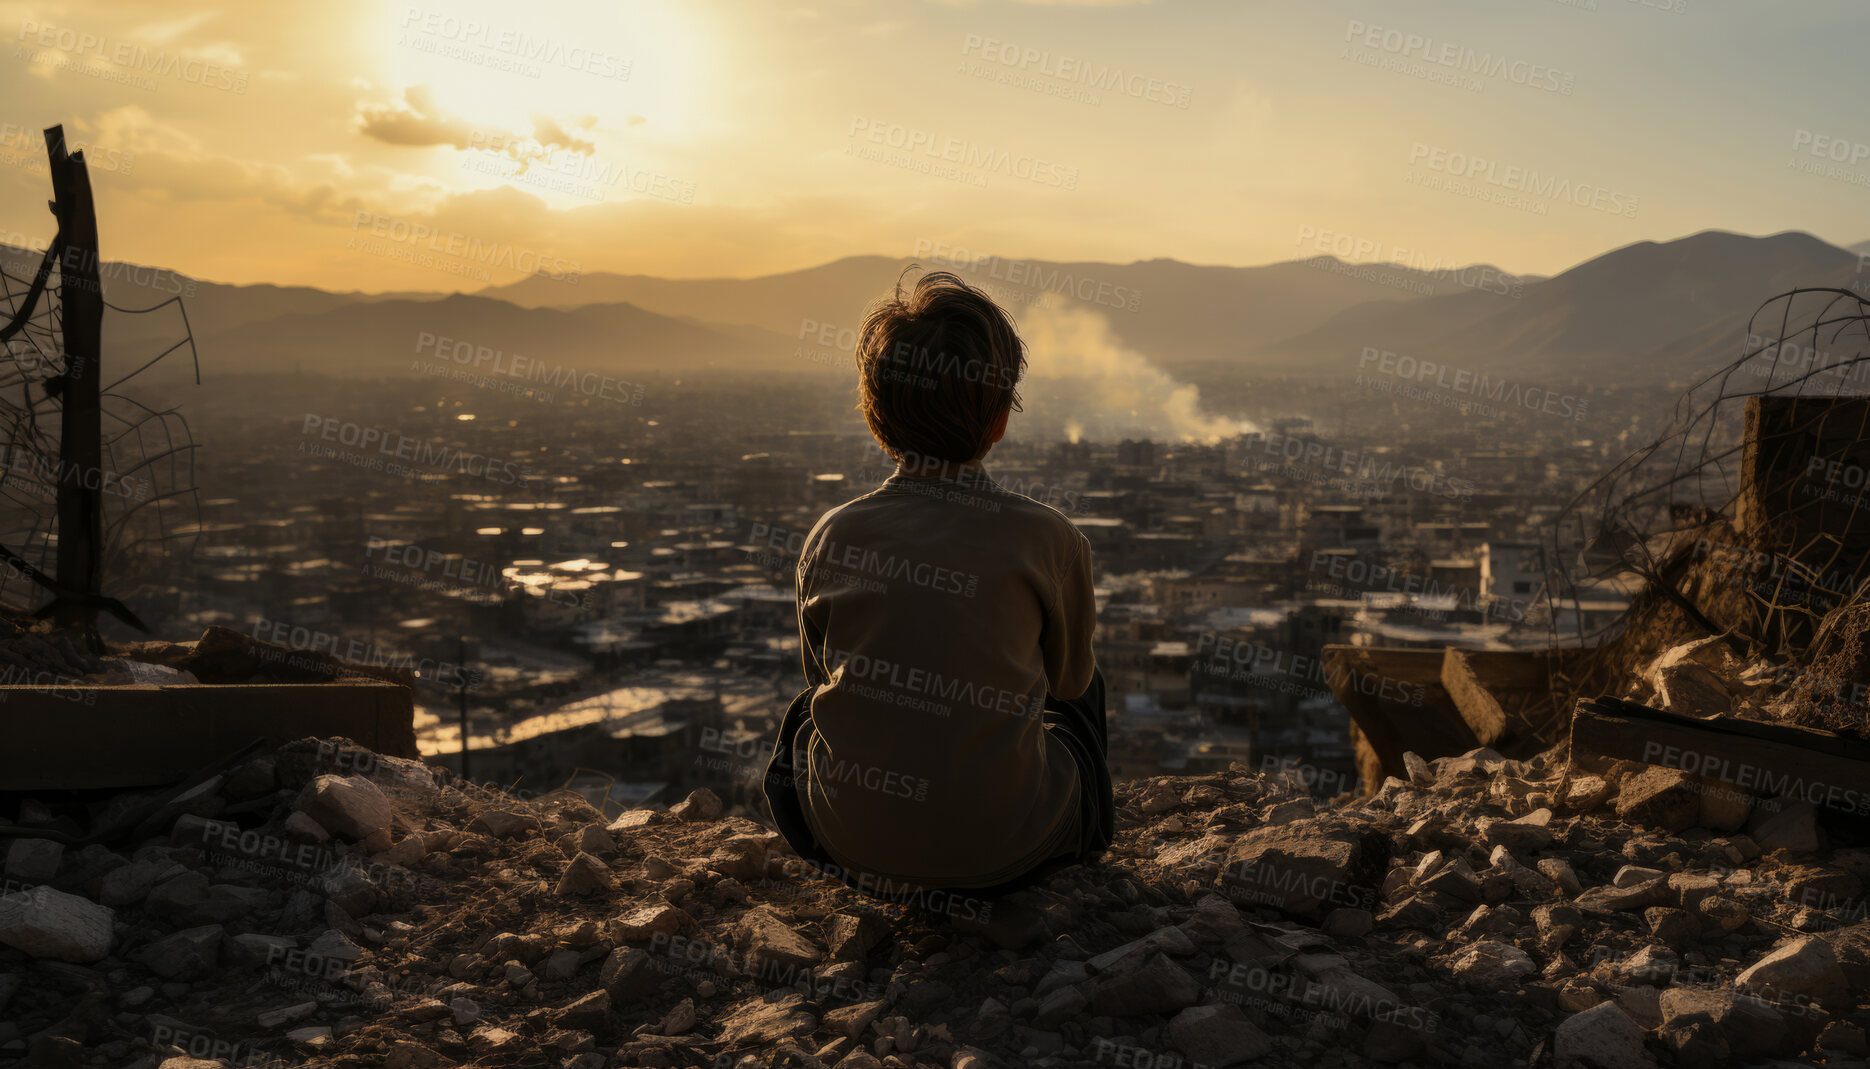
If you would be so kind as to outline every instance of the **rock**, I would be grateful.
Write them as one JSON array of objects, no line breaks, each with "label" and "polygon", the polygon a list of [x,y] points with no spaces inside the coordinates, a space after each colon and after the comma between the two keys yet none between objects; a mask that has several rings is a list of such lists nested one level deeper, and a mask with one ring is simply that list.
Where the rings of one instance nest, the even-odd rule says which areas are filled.
[{"label": "rock", "polygon": [[1619,888],[1628,888],[1666,875],[1662,870],[1636,865],[1624,865],[1616,872],[1612,880],[1612,886]]},{"label": "rock", "polygon": [[522,838],[540,829],[539,820],[532,814],[519,809],[496,806],[488,806],[480,810],[468,826],[468,830],[488,835],[500,840],[514,840]]},{"label": "rock", "polygon": [[710,821],[719,819],[724,809],[721,799],[713,792],[706,788],[700,788],[690,793],[682,802],[669,808],[669,816],[682,821]]},{"label": "rock", "polygon": [[458,997],[451,1000],[448,1007],[451,1019],[456,1027],[465,1027],[472,1024],[480,1019],[481,1011],[477,1003],[470,999]]},{"label": "rock", "polygon": [[211,924],[224,924],[244,916],[257,907],[264,905],[267,897],[262,890],[227,884],[210,884],[208,877],[198,872],[185,871],[157,885],[144,901],[144,911],[174,926],[193,927]]},{"label": "rock", "polygon": [[829,957],[835,961],[864,961],[876,943],[888,929],[888,923],[881,917],[868,911],[843,910],[830,916],[825,922],[826,940]]},{"label": "rock", "polygon": [[1665,986],[1673,981],[1680,968],[1680,959],[1673,951],[1657,945],[1646,945],[1632,953],[1602,966],[1617,983],[1627,985]]},{"label": "rock", "polygon": [[619,942],[630,942],[644,940],[658,933],[672,935],[682,929],[689,918],[681,909],[665,903],[657,903],[639,907],[631,912],[607,921],[607,931],[613,940]]},{"label": "rock", "polygon": [[747,911],[736,928],[736,935],[744,947],[750,968],[758,968],[752,963],[773,963],[781,967],[811,965],[822,959],[823,951],[799,933],[770,907],[762,905]]},{"label": "rock", "polygon": [[1735,831],[1744,826],[1751,813],[1754,801],[1751,795],[1721,781],[1704,778],[1699,781],[1700,808],[1696,826],[1719,832]]},{"label": "rock", "polygon": [[561,896],[575,896],[614,891],[617,884],[606,863],[589,853],[580,851],[570,862],[555,889],[555,893]]},{"label": "rock", "polygon": [[1571,865],[1568,861],[1558,858],[1543,858],[1537,862],[1536,867],[1540,873],[1557,884],[1564,893],[1574,897],[1582,892],[1582,886]]},{"label": "rock", "polygon": [[1772,1001],[1786,1001],[1787,994],[1806,995],[1823,1002],[1836,1000],[1848,993],[1848,984],[1832,947],[1820,938],[1808,936],[1794,939],[1775,949],[1736,977],[1735,988]]},{"label": "rock", "polygon": [[1503,846],[1515,854],[1528,854],[1544,848],[1552,841],[1553,832],[1549,825],[1552,815],[1551,810],[1542,808],[1514,820],[1488,822],[1481,832],[1482,841],[1490,847]]},{"label": "rock", "polygon": [[1713,926],[1724,932],[1733,932],[1746,925],[1750,918],[1748,910],[1734,899],[1721,895],[1710,895],[1700,900],[1695,910]]},{"label": "rock", "polygon": [[217,963],[224,930],[221,925],[204,925],[175,932],[151,943],[136,955],[136,959],[166,980],[183,981],[199,979],[209,974]]},{"label": "rock", "polygon": [[13,840],[7,851],[4,872],[8,879],[30,884],[50,883],[56,876],[64,851],[63,844],[50,839],[21,837]]},{"label": "rock", "polygon": [[1533,918],[1543,944],[1547,950],[1556,950],[1564,946],[1584,924],[1583,914],[1573,906],[1562,903],[1551,903],[1534,907]]},{"label": "rock", "polygon": [[1321,928],[1326,934],[1339,939],[1355,939],[1369,934],[1375,927],[1374,915],[1369,910],[1352,908],[1339,908],[1333,910],[1325,916]]},{"label": "rock", "polygon": [[1509,991],[1516,987],[1527,977],[1537,972],[1538,967],[1525,952],[1508,943],[1492,940],[1483,940],[1471,944],[1456,955],[1451,963],[1453,976],[1470,986],[1497,991]]},{"label": "rock", "polygon": [[717,845],[705,860],[706,868],[727,877],[749,880],[758,879],[766,872],[766,842],[764,837],[748,835],[733,836]]},{"label": "rock", "polygon": [[1414,786],[1422,788],[1432,788],[1436,780],[1436,774],[1427,761],[1411,751],[1404,751],[1403,759],[1408,780]]},{"label": "rock", "polygon": [[628,810],[620,815],[607,826],[605,830],[612,835],[632,831],[653,825],[663,820],[665,815],[657,811],[647,809]]},{"label": "rock", "polygon": [[350,916],[354,918],[367,916],[374,911],[379,901],[379,892],[373,883],[359,869],[347,864],[327,871],[319,882],[319,889]]},{"label": "rock", "polygon": [[1480,904],[1484,897],[1481,881],[1463,856],[1454,856],[1433,867],[1430,872],[1424,872],[1437,857],[1439,851],[1424,858],[1422,865],[1418,867],[1415,885],[1420,891],[1448,896],[1453,899],[1470,904]]},{"label": "rock", "polygon": [[605,828],[595,824],[588,824],[579,830],[560,837],[556,844],[569,859],[581,852],[600,858],[607,859],[616,855],[618,851],[615,841]]},{"label": "rock", "polygon": [[[1703,1053],[1725,1058],[1722,1044],[1739,1054],[1751,1056],[1771,1054],[1779,1050],[1786,1033],[1785,1023],[1779,1010],[1763,1001],[1723,988],[1703,989],[1684,987],[1672,987],[1660,993],[1661,1037],[1679,1052]],[[1717,1041],[1710,1043],[1710,1032]]]},{"label": "rock", "polygon": [[833,1009],[824,1014],[824,1028],[855,1040],[860,1039],[865,1031],[887,1005],[882,999]]},{"label": "rock", "polygon": [[1055,1030],[1066,1021],[1077,1019],[1088,1003],[1086,996],[1076,986],[1062,986],[1041,998],[1032,1018],[1034,1027],[1046,1030]]},{"label": "rock", "polygon": [[33,957],[78,963],[96,962],[109,952],[113,934],[114,911],[85,899],[47,886],[0,896],[0,941]]},{"label": "rock", "polygon": [[1675,895],[1677,904],[1684,910],[1695,910],[1704,899],[1719,890],[1720,880],[1713,876],[1684,873],[1673,873],[1668,876],[1666,886]]},{"label": "rock", "polygon": [[1558,1025],[1554,1039],[1555,1069],[1649,1069],[1657,1064],[1644,1046],[1645,1032],[1613,1002],[1605,1002],[1573,1015]]},{"label": "rock", "polygon": [[1311,825],[1290,825],[1259,829],[1242,837],[1227,853],[1222,874],[1217,879],[1218,889],[1236,904],[1269,906],[1299,917],[1321,917],[1327,906],[1355,904],[1360,891],[1348,883],[1359,850],[1351,841],[1319,835]]},{"label": "rock", "polygon": [[695,1003],[692,998],[685,998],[667,1012],[657,1026],[661,1035],[670,1036],[681,1035],[687,1032],[695,1025],[697,1018]]},{"label": "rock", "polygon": [[318,1005],[317,1001],[308,1001],[288,1005],[259,1013],[254,1020],[263,1029],[276,1029],[284,1025],[301,1020],[317,1011]]},{"label": "rock", "polygon": [[1186,1007],[1169,1022],[1170,1043],[1188,1062],[1218,1069],[1263,1058],[1272,1051],[1271,1039],[1236,1006],[1219,1004]]},{"label": "rock", "polygon": [[282,829],[287,836],[297,841],[321,844],[330,840],[330,832],[305,812],[295,811],[286,818],[282,825]]},{"label": "rock", "polygon": [[1200,985],[1193,976],[1159,951],[1152,951],[1135,967],[1104,975],[1099,980],[1091,1001],[1095,1013],[1113,1016],[1133,1016],[1149,1013],[1173,1013],[1196,1002],[1200,996]]},{"label": "rock", "polygon": [[322,828],[354,840],[362,840],[379,833],[387,833],[391,825],[393,811],[390,801],[375,784],[365,777],[324,774],[314,777],[302,790],[294,804],[296,810],[305,814]]},{"label": "rock", "polygon": [[1700,797],[1694,781],[1688,774],[1676,769],[1652,766],[1624,780],[1620,790],[1616,810],[1618,817],[1629,823],[1659,828],[1672,834],[1692,826],[1700,816]]},{"label": "rock", "polygon": [[608,1030],[612,1002],[608,991],[600,989],[588,993],[576,999],[559,1010],[556,1016],[556,1024],[562,1028],[586,1031]]},{"label": "rock", "polygon": [[435,1051],[418,1043],[405,1039],[396,1039],[390,1045],[384,1063],[387,1069],[434,1069],[451,1061]]},{"label": "rock", "polygon": [[1308,796],[1288,800],[1269,807],[1263,816],[1262,823],[1269,826],[1277,826],[1312,818],[1316,813],[1316,805]]},{"label": "rock", "polygon": [[640,947],[617,947],[610,952],[600,970],[599,981],[615,1000],[624,1001],[643,998],[658,991],[664,977],[648,953]]},{"label": "rock", "polygon": [[1661,943],[1679,953],[1688,950],[1700,940],[1701,924],[1695,915],[1678,908],[1660,906],[1647,908],[1643,915],[1652,935]]},{"label": "rock", "polygon": [[818,1021],[806,1008],[804,997],[796,992],[786,991],[743,1001],[718,1021],[723,1028],[718,1041],[730,1049],[753,1045],[770,1045],[786,1039],[803,1039],[816,1029]]},{"label": "rock", "polygon": [[255,968],[275,961],[296,947],[296,943],[292,938],[259,933],[245,933],[226,939],[223,945],[223,955],[229,965],[244,968]]},{"label": "rock", "polygon": [[1111,950],[1099,954],[1087,960],[1086,965],[1093,973],[1125,968],[1126,959],[1132,959],[1128,965],[1139,964],[1149,951],[1158,950],[1177,956],[1192,954],[1197,949],[1191,938],[1178,927],[1165,926]]},{"label": "rock", "polygon": [[313,940],[306,951],[307,957],[349,962],[354,962],[362,956],[362,949],[341,932],[334,930],[327,930]]},{"label": "rock", "polygon": [[1764,854],[1783,849],[1799,853],[1816,851],[1820,844],[1815,808],[1807,801],[1782,798],[1763,804],[1756,810],[1754,823],[1749,829],[1749,833]]},{"label": "rock", "polygon": [[1654,905],[1667,904],[1672,898],[1664,878],[1658,877],[1648,881],[1623,888],[1604,886],[1592,888],[1575,897],[1575,903],[1580,909],[1593,912],[1642,910]]},{"label": "rock", "polygon": [[115,908],[143,902],[160,881],[183,871],[181,866],[165,858],[144,858],[135,860],[104,875],[100,880],[98,898],[103,905]]},{"label": "rock", "polygon": [[1817,1045],[1820,1050],[1862,1057],[1870,1047],[1863,1028],[1840,1021],[1834,1021],[1824,1027],[1818,1038]]},{"label": "rock", "polygon": [[1595,809],[1602,805],[1609,795],[1609,786],[1605,780],[1595,775],[1574,775],[1565,788],[1561,803],[1566,809],[1576,812],[1587,812]]}]

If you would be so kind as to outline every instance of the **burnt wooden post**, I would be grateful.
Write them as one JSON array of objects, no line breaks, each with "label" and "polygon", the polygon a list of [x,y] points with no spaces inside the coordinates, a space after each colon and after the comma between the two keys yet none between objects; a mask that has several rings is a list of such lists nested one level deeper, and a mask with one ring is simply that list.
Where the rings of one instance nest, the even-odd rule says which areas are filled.
[{"label": "burnt wooden post", "polygon": [[[61,252],[59,263],[64,368],[60,378],[61,422],[57,514],[56,582],[67,592],[95,599],[101,592],[103,521],[100,490],[102,478],[100,383],[101,325],[104,307],[99,272],[98,232],[92,191],[83,154],[68,152],[61,125],[45,130]],[[98,609],[94,601],[61,601],[53,613],[56,624],[94,628]]]}]

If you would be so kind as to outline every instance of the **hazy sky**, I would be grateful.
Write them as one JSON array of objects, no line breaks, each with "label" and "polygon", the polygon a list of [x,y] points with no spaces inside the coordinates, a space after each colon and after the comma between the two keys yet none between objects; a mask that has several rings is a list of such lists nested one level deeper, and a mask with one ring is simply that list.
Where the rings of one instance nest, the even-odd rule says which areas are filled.
[{"label": "hazy sky", "polygon": [[0,86],[0,239],[43,246],[51,231],[41,128],[59,121],[90,150],[106,257],[158,264],[217,281],[302,283],[341,289],[473,289],[532,270],[742,276],[803,267],[853,253],[908,255],[931,242],[1017,257],[1259,264],[1317,254],[1442,265],[1484,260],[1518,272],[1552,273],[1618,245],[1718,228],[1758,234],[1800,228],[1842,245],[1870,237],[1870,126],[1860,45],[1870,38],[1870,7],[1857,0],[1577,0],[1018,2],[683,0],[247,3],[0,2],[7,51]]}]

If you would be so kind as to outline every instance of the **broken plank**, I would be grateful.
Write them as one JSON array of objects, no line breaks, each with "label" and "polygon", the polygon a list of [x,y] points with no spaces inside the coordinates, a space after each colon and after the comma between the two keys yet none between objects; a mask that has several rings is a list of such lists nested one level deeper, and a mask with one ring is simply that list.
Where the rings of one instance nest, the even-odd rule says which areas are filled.
[{"label": "broken plank", "polygon": [[1612,698],[1579,701],[1571,726],[1571,750],[1574,762],[1590,766],[1617,759],[1677,769],[1759,796],[1798,797],[1815,805],[1870,815],[1870,743],[1816,729],[1727,718],[1692,718]]}]

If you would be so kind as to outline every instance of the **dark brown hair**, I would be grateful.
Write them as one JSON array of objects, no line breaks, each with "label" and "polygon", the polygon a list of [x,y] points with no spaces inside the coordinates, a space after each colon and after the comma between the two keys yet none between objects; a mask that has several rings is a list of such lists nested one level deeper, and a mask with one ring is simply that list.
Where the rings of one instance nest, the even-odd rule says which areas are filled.
[{"label": "dark brown hair", "polygon": [[948,271],[921,276],[905,298],[900,279],[893,295],[872,307],[861,325],[855,349],[860,378],[860,411],[883,450],[897,460],[933,458],[964,463],[982,456],[990,445],[987,434],[1003,410],[1022,411],[1017,385],[1026,368],[1025,346],[1008,315],[985,294]]}]

